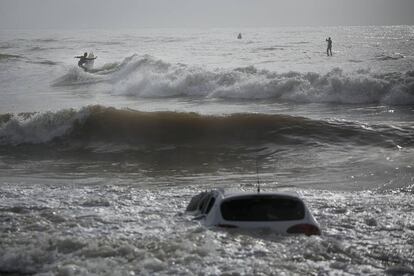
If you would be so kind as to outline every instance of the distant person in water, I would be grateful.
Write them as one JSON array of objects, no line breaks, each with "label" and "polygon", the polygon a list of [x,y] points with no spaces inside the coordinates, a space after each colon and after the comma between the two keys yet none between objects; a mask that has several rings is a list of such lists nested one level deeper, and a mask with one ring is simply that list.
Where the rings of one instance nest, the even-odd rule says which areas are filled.
[{"label": "distant person in water", "polygon": [[332,56],[332,40],[330,36],[327,40],[326,38],[327,44],[327,56]]},{"label": "distant person in water", "polygon": [[238,39],[242,39],[242,34],[240,32],[237,37]]},{"label": "distant person in water", "polygon": [[87,61],[96,59],[97,57],[97,56],[92,58],[88,58],[87,56],[87,52],[85,52],[83,56],[77,56],[74,58],[79,58],[78,66],[85,70],[86,72],[87,70],[87,69],[84,65]]}]

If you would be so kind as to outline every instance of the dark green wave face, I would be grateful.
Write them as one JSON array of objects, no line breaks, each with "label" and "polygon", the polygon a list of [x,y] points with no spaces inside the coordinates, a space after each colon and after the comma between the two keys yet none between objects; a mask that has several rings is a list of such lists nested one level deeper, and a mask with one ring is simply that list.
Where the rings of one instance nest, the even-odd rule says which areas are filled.
[{"label": "dark green wave face", "polygon": [[[18,170],[22,163],[30,162],[30,172],[70,172],[75,167],[87,175],[105,174],[129,177],[135,174],[167,175],[224,173],[237,174],[255,173],[257,165],[267,181],[273,181],[275,175],[286,184],[323,187],[330,189],[359,189],[370,188],[379,189],[384,181],[390,181],[392,187],[407,187],[412,170],[411,166],[414,131],[410,126],[397,128],[389,125],[369,125],[343,121],[323,121],[285,115],[238,113],[227,115],[203,115],[195,113],[173,112],[144,112],[100,106],[89,106],[79,110],[69,109],[56,112],[10,114],[0,115],[0,154],[6,164],[0,168],[5,172]],[[358,176],[358,180],[355,186],[348,182]],[[54,164],[45,166],[49,161]]]},{"label": "dark green wave face", "polygon": [[329,145],[342,145],[393,147],[397,145],[401,147],[412,146],[414,129],[401,127],[397,129],[384,125],[373,125],[369,126],[350,122],[336,121],[329,122],[285,115],[276,115],[245,113],[239,113],[228,115],[202,115],[194,113],[174,112],[144,112],[129,110],[124,110],[100,106],[89,106],[77,111],[70,109],[56,112],[8,114],[0,115],[0,144],[4,146],[35,145],[41,144],[45,145],[66,146],[74,144],[88,146],[97,142],[145,147],[150,146],[190,146],[194,148],[207,148],[258,145],[303,145],[316,146],[324,144]]}]

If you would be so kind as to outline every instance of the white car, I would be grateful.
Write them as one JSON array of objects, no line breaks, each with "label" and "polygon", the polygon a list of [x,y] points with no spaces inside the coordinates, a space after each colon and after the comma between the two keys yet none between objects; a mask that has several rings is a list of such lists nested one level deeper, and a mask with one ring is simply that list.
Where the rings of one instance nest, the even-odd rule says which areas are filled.
[{"label": "white car", "polygon": [[306,206],[301,198],[296,193],[278,192],[226,192],[220,189],[203,192],[193,197],[187,207],[186,211],[195,216],[195,219],[199,219],[203,225],[208,227],[213,226],[228,228],[253,229],[258,229],[265,228],[281,234],[293,234],[320,235],[321,233],[319,225]]}]

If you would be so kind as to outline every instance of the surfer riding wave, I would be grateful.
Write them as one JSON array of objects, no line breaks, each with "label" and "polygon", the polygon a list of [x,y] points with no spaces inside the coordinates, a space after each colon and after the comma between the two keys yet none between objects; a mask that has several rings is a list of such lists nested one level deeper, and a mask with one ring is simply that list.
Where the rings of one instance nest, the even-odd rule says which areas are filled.
[{"label": "surfer riding wave", "polygon": [[88,62],[96,59],[97,57],[98,56],[93,56],[92,52],[91,54],[90,52],[89,57],[87,52],[85,52],[83,56],[76,56],[74,57],[79,59],[78,66],[86,71],[89,69],[84,65]]}]

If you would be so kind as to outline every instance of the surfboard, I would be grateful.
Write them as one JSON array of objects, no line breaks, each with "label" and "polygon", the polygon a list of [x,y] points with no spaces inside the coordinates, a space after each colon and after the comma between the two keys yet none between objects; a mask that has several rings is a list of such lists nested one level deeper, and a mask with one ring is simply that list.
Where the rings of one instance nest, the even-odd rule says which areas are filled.
[{"label": "surfboard", "polygon": [[[94,60],[88,60],[84,65],[84,67],[88,70],[94,69],[93,68],[94,64]],[[94,52],[89,52],[88,56],[86,57],[89,58],[93,58],[95,57],[93,53]]]}]

